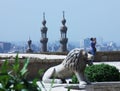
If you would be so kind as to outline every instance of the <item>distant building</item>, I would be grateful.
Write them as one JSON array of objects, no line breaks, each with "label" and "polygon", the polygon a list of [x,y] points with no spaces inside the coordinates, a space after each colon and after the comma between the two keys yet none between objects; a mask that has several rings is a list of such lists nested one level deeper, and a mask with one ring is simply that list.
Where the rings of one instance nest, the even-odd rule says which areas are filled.
[{"label": "distant building", "polygon": [[2,53],[6,53],[10,51],[11,47],[11,43],[7,42],[0,42],[0,52]]},{"label": "distant building", "polygon": [[85,40],[84,38],[84,47],[85,49],[90,47],[90,38],[86,38]]}]

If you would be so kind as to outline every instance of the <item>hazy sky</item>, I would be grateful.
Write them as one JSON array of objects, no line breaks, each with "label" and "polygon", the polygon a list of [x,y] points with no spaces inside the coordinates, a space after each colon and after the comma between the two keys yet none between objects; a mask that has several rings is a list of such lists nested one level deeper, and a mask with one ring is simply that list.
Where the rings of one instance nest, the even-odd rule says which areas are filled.
[{"label": "hazy sky", "polygon": [[104,41],[112,41],[119,42],[120,40],[120,0],[0,0],[0,41],[27,41],[29,37],[34,41],[40,41],[41,33],[40,34],[40,29],[42,26],[41,21],[42,23],[43,17],[43,11],[44,13],[45,11],[47,24],[45,25],[48,27],[48,31],[47,35],[49,39],[49,41],[55,41],[60,39],[60,31],[62,16],[62,12],[64,9],[65,13],[65,17],[67,21],[66,24],[67,28],[68,26],[67,36],[69,39],[69,41],[78,41],[83,39],[87,37],[100,37],[104,39]]}]

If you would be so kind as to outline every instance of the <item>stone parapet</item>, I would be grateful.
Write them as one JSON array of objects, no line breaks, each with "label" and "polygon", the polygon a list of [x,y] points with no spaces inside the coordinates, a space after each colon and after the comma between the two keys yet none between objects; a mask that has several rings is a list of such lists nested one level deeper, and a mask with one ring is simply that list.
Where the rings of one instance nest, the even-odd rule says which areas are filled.
[{"label": "stone parapet", "polygon": [[98,83],[94,83],[91,85],[86,86],[86,91],[120,91],[120,82],[96,82]]},{"label": "stone parapet", "polygon": [[48,91],[51,89],[51,91],[69,91],[68,88],[70,88],[70,91],[120,91],[120,82],[99,82],[93,83],[90,85],[82,86],[81,85],[79,89],[79,84],[56,84],[50,85],[52,84],[46,84],[44,83],[45,88],[44,89],[40,83],[39,81],[38,84],[42,89],[44,91],[45,91],[45,89]]},{"label": "stone parapet", "polygon": [[120,51],[112,51],[108,52],[97,52],[95,56],[95,60],[93,61],[98,62],[103,62],[107,61],[105,62],[112,61],[120,61]]},{"label": "stone parapet", "polygon": [[[108,52],[98,52],[96,53],[94,62],[104,62],[113,61],[111,62],[116,61],[120,61],[120,51],[112,51]],[[66,52],[66,55],[59,55],[61,54],[57,55],[53,55],[47,52],[46,54],[19,54],[19,58],[23,59],[24,58],[28,58],[26,57],[30,58],[39,59],[37,60],[41,59],[45,60],[43,59],[52,60],[59,59],[57,60],[61,59],[59,60],[63,59],[62,60],[66,57],[67,54]],[[15,54],[0,54],[0,59],[10,59],[15,57],[17,55]]]}]

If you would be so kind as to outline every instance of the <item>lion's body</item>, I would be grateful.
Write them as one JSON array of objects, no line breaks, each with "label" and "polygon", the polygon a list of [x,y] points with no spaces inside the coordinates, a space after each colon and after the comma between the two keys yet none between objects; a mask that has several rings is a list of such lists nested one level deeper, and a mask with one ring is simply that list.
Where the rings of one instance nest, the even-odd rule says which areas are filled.
[{"label": "lion's body", "polygon": [[52,81],[54,78],[54,82],[57,83],[62,83],[62,80],[65,79],[72,77],[73,73],[74,74],[76,75],[78,79],[80,84],[87,84],[87,81],[85,76],[84,75],[84,71],[88,60],[90,60],[94,57],[86,52],[86,51],[78,49],[77,47],[76,49],[74,49],[68,53],[67,57],[64,59],[62,63],[56,66],[49,68],[45,73],[43,77],[43,82],[49,83],[52,82]]}]

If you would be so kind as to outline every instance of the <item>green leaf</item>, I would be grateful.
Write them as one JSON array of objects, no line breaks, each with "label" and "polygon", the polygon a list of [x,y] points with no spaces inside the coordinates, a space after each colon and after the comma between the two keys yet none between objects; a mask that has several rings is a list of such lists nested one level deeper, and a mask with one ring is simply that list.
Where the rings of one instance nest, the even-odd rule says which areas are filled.
[{"label": "green leaf", "polygon": [[33,85],[37,85],[37,83],[38,79],[34,79],[32,82]]},{"label": "green leaf", "polygon": [[14,84],[14,89],[17,91],[19,90],[20,91],[20,90],[25,88],[24,84],[21,84],[20,82],[18,83],[15,85]]},{"label": "green leaf", "polygon": [[21,76],[22,76],[28,71],[27,68],[27,67],[29,63],[29,59],[27,58],[25,61],[24,65],[20,72],[21,72]]},{"label": "green leaf", "polygon": [[15,63],[13,65],[13,71],[17,74],[19,71],[20,67],[18,53],[15,58]]},{"label": "green leaf", "polygon": [[1,73],[7,73],[8,71],[8,60],[5,60],[2,65],[1,69]]}]

